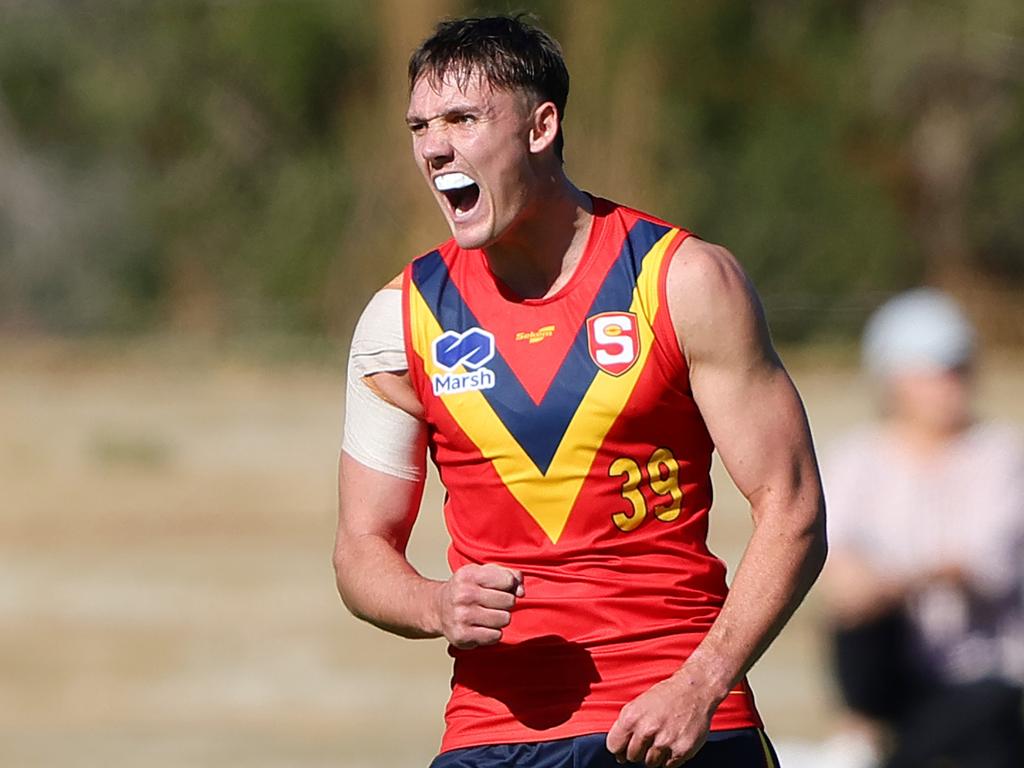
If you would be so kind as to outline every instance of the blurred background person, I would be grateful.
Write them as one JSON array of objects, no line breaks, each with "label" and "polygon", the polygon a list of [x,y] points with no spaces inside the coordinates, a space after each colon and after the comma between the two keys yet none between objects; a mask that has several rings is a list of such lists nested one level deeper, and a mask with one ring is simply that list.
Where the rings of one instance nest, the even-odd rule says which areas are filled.
[{"label": "blurred background person", "polygon": [[863,361],[878,388],[882,419],[843,438],[824,465],[832,552],[824,584],[834,631],[834,658],[840,691],[850,714],[832,764],[925,768],[931,765],[996,768],[1024,766],[1024,730],[1021,701],[1024,678],[1024,449],[1019,435],[1005,425],[976,421],[972,407],[972,381],[976,361],[975,332],[954,301],[936,290],[922,289],[896,296],[870,318],[863,340]]}]

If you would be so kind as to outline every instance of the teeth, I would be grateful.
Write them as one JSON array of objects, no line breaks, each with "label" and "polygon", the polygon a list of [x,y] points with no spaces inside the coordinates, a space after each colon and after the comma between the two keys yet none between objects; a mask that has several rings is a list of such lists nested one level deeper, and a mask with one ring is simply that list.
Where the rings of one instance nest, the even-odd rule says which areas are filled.
[{"label": "teeth", "polygon": [[437,190],[442,192],[465,188],[475,184],[471,178],[464,174],[459,172],[449,173],[440,175],[434,178],[434,183]]}]

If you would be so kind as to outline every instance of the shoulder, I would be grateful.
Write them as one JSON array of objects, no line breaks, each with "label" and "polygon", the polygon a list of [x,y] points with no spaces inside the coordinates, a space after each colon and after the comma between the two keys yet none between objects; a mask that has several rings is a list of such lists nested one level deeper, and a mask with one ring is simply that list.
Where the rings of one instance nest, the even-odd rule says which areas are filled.
[{"label": "shoulder", "polygon": [[672,256],[666,279],[666,299],[677,335],[688,356],[715,348],[727,349],[734,344],[743,347],[770,347],[763,310],[754,287],[737,259],[727,248],[692,236],[685,239]]},{"label": "shoulder", "polygon": [[[373,295],[361,313],[353,333],[350,349],[350,358],[360,375],[367,375],[382,370],[405,369],[404,332],[402,310],[401,275],[397,285],[392,281]],[[402,361],[400,366],[395,366],[396,359]]]},{"label": "shoulder", "polygon": [[[421,420],[423,411],[409,378],[409,367],[402,308],[401,275],[394,280],[374,294],[361,314],[353,334],[349,354],[348,378],[350,390],[355,386],[355,396],[370,394]],[[377,403],[364,397],[362,403]]]},{"label": "shoulder", "polygon": [[1018,427],[1009,423],[992,421],[980,421],[972,430],[972,434],[977,440],[1000,450],[1017,455],[1024,453],[1024,432]]},{"label": "shoulder", "polygon": [[[725,297],[743,298],[753,291],[750,282],[736,257],[725,247],[690,236],[682,243],[673,256],[668,275],[670,292],[685,294],[690,298],[701,299],[698,304],[712,306],[717,303],[714,299]],[[707,295],[708,290],[712,292],[712,296]]]},{"label": "shoulder", "polygon": [[1024,433],[1017,427],[1006,423],[996,422],[980,422],[971,428],[967,436],[967,445],[972,454],[986,462],[998,463],[1018,471],[1024,470]]}]

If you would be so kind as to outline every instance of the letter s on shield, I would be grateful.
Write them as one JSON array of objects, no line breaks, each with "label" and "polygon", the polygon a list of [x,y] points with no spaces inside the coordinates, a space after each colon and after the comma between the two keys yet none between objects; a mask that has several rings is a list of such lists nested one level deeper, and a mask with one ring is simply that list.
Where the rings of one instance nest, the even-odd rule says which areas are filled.
[{"label": "letter s on shield", "polygon": [[592,359],[600,369],[614,376],[620,376],[631,368],[638,358],[640,349],[636,314],[629,312],[614,311],[601,313],[587,318],[588,348]]}]

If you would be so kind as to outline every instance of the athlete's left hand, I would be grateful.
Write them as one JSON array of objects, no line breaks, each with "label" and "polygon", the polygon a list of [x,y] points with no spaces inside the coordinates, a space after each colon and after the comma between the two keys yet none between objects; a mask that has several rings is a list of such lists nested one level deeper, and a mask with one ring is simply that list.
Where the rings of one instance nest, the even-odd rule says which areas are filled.
[{"label": "athlete's left hand", "polygon": [[624,706],[608,734],[606,741],[607,748],[619,762],[641,763],[650,768],[676,768],[694,756],[705,742],[710,725],[711,717],[721,700],[718,696],[713,695],[701,677],[684,667],[673,676],[657,684]]}]

